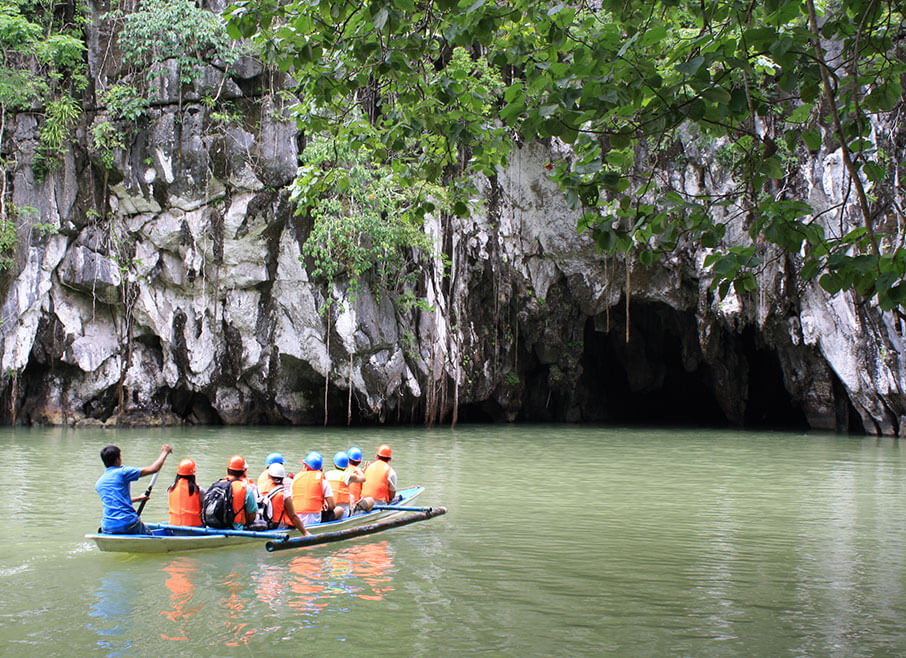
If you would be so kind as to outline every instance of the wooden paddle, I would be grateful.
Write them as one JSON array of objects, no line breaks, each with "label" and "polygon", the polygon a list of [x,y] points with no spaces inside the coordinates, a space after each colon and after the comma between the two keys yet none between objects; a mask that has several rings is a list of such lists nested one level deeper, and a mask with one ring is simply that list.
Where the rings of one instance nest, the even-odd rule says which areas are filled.
[{"label": "wooden paddle", "polygon": [[137,515],[140,516],[143,510],[152,491],[152,489],[159,475],[160,471],[159,470],[153,474],[149,485],[144,493],[145,499],[141,501],[140,505],[137,511]]}]

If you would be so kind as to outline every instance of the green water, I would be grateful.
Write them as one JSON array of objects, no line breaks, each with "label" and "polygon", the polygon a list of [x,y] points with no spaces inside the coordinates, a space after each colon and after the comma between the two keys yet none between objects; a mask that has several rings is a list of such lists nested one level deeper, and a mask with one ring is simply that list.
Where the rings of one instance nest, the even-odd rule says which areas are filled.
[{"label": "green water", "polygon": [[[357,655],[422,655],[483,652],[511,655],[794,655],[873,656],[906,654],[906,457],[898,440],[824,435],[546,426],[482,426],[447,429],[338,430],[263,428],[225,428],[140,431],[6,430],[0,435],[0,471],[7,493],[0,501],[0,583],[0,651],[6,655],[290,655],[341,652]],[[126,464],[144,466],[155,458],[163,441],[175,446],[143,517],[150,521],[166,519],[166,485],[173,479],[178,458],[193,457],[204,486],[219,477],[230,454],[245,454],[256,477],[266,454],[277,449],[295,462],[313,448],[327,456],[355,444],[371,455],[380,442],[391,443],[401,486],[426,485],[420,504],[448,506],[447,516],[346,543],[271,554],[253,545],[218,550],[146,556],[101,553],[82,536],[98,527],[101,511],[92,485],[103,469],[97,453],[106,443],[120,444]],[[132,487],[135,496],[146,487],[147,477]]]}]

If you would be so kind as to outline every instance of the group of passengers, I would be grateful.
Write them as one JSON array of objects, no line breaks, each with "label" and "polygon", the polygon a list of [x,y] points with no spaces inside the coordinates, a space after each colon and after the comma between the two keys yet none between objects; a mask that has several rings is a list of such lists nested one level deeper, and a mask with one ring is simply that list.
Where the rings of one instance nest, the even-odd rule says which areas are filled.
[{"label": "group of passengers", "polygon": [[[234,455],[228,461],[226,475],[207,489],[223,489],[233,528],[258,530],[295,528],[305,535],[309,534],[305,527],[316,523],[343,519],[353,514],[371,511],[374,505],[392,503],[397,496],[397,476],[390,464],[392,452],[389,445],[383,444],[377,449],[375,462],[362,464],[363,452],[357,447],[336,453],[333,458],[334,468],[324,473],[322,455],[314,450],[300,461],[301,471],[295,474],[287,471],[283,454],[275,452],[266,456],[264,469],[255,481],[248,476],[248,464],[242,455]],[[150,534],[131,504],[147,500],[147,496],[131,497],[130,483],[142,476],[158,472],[173,448],[165,444],[159,457],[149,466],[143,468],[123,467],[120,448],[108,445],[100,453],[106,469],[95,485],[105,507],[101,532],[113,534]],[[175,481],[168,489],[170,525],[202,527],[206,492],[195,482],[196,466],[192,459],[186,458],[179,462]]]}]

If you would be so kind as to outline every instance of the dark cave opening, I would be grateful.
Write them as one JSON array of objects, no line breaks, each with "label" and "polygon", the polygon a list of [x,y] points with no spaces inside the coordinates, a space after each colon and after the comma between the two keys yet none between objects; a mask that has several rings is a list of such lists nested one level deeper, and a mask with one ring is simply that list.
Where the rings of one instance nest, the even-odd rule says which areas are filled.
[{"label": "dark cave opening", "polygon": [[809,427],[804,413],[787,391],[784,385],[783,374],[778,356],[766,346],[761,345],[754,327],[748,326],[736,339],[741,353],[745,356],[748,367],[748,395],[746,403],[744,426],[766,429],[805,430]]},{"label": "dark cave opening", "polygon": [[222,425],[222,420],[208,398],[203,394],[183,388],[177,388],[170,391],[169,400],[171,408],[175,414],[188,424],[199,425]]},{"label": "dark cave opening", "polygon": [[[808,427],[804,414],[785,390],[779,358],[770,350],[759,345],[754,330],[748,329],[741,334],[725,332],[721,335],[721,366],[739,390],[721,390],[722,401],[715,392],[724,384],[698,347],[695,319],[691,313],[681,313],[663,304],[646,303],[630,305],[629,339],[627,343],[625,310],[612,309],[608,331],[597,330],[593,318],[587,321],[584,335],[583,372],[580,388],[583,393],[583,420],[621,424],[714,427],[742,426],[755,428],[804,429]],[[739,378],[745,378],[745,385],[739,385]]]}]

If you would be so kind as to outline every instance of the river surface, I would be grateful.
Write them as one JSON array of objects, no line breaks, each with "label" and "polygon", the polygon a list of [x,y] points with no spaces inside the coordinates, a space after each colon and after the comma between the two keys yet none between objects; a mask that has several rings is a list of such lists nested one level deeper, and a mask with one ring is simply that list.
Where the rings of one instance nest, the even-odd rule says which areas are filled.
[{"label": "river surface", "polygon": [[[508,655],[792,655],[871,656],[906,655],[906,456],[898,440],[829,435],[563,426],[464,426],[451,429],[345,429],[225,428],[138,430],[4,429],[0,435],[0,473],[6,486],[0,517],[0,653],[7,655],[338,655],[423,655],[485,652]],[[401,486],[425,485],[419,504],[448,507],[448,515],[344,543],[273,553],[255,545],[164,555],[104,554],[83,537],[100,523],[100,503],[92,485],[103,470],[98,451],[109,442],[121,446],[126,465],[146,466],[166,441],[174,448],[142,517],[149,521],[166,520],[166,490],[180,458],[193,457],[202,486],[220,478],[230,454],[245,454],[256,478],[269,451],[281,451],[295,463],[313,448],[326,456],[355,444],[372,456],[379,443],[391,443]],[[150,478],[133,483],[133,495],[141,494]]]}]

